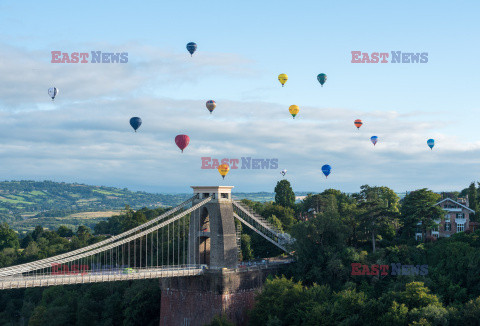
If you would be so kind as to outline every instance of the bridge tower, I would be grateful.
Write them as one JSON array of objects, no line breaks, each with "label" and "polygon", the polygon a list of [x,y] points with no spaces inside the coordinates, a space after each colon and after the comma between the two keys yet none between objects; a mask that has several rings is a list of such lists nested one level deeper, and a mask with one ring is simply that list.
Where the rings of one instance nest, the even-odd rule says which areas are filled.
[{"label": "bridge tower", "polygon": [[238,259],[238,252],[236,240],[236,232],[233,214],[232,199],[231,190],[234,186],[192,186],[195,197],[192,206],[209,197],[213,198],[208,203],[191,213],[189,229],[189,237],[188,260],[189,264],[204,264],[208,265],[210,269],[236,268]]}]

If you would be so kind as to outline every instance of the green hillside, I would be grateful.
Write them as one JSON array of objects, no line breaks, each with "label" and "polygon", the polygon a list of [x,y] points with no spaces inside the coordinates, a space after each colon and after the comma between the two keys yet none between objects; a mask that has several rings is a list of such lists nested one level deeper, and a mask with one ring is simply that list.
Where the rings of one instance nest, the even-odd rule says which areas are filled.
[{"label": "green hillside", "polygon": [[[37,225],[41,224],[47,227],[51,225],[63,224],[78,225],[82,219],[93,222],[85,224],[92,224],[95,220],[104,219],[114,214],[128,205],[134,209],[145,207],[172,206],[188,198],[187,194],[172,195],[154,194],[143,192],[134,192],[127,189],[120,189],[111,187],[95,186],[73,183],[73,184],[48,181],[37,182],[33,181],[5,181],[0,183],[0,222],[9,222],[13,227],[28,228],[34,223]],[[76,213],[97,212],[93,214],[83,216]]]}]

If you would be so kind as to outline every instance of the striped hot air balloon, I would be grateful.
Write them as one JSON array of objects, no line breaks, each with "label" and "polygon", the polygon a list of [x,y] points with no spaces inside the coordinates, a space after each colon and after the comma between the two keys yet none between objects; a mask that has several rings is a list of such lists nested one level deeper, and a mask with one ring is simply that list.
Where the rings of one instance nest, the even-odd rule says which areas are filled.
[{"label": "striped hot air balloon", "polygon": [[354,121],[354,125],[358,128],[356,129],[360,129],[360,128],[363,124],[362,120],[361,119],[357,119]]}]

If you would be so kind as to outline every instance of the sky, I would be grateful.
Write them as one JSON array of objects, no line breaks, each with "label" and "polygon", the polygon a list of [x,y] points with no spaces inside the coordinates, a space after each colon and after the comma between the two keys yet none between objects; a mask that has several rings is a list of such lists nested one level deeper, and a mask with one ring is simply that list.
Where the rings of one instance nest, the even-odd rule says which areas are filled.
[{"label": "sky", "polygon": [[[477,131],[480,115],[478,95],[480,67],[475,56],[480,52],[478,11],[479,1],[408,1],[396,2],[374,1],[207,1],[145,1],[141,3],[110,1],[4,1],[0,2],[0,143],[0,180],[49,180],[111,186],[153,192],[191,192],[190,185],[233,185],[238,192],[273,191],[284,168],[294,190],[320,192],[329,188],[355,193],[364,184],[383,186],[402,192],[425,187],[437,191],[462,190],[480,175],[480,135]],[[232,169],[223,181],[216,169],[201,169],[201,157],[240,159],[278,159],[278,169]],[[128,63],[52,63],[51,51],[74,52],[128,52]],[[428,52],[428,63],[352,63],[351,51],[372,52]],[[182,154],[173,140],[177,134],[188,134],[192,141]],[[143,123],[136,134],[128,123],[132,116],[141,116]],[[191,41],[198,43],[197,52],[191,57],[184,46]],[[46,92],[53,85],[60,90],[53,103]],[[204,105],[211,98],[218,103],[211,116]],[[295,120],[289,115],[288,108],[294,104],[301,108]],[[328,79],[322,88],[316,80],[318,73],[327,73]],[[277,79],[279,73],[285,73],[290,77],[283,88]],[[333,167],[327,179],[320,170],[325,163]],[[354,119],[362,119],[364,124],[358,131],[353,124]],[[425,142],[430,138],[435,138],[435,147],[431,151]],[[369,140],[374,134],[380,138],[375,147]]]}]

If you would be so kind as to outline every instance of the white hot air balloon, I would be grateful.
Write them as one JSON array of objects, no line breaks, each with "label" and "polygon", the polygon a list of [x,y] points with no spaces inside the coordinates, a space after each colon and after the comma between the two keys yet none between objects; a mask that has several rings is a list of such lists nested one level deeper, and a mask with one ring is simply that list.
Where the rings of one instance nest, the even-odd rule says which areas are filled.
[{"label": "white hot air balloon", "polygon": [[56,87],[52,87],[48,89],[48,93],[49,95],[52,99],[52,101],[54,100],[59,91],[58,90]]}]

